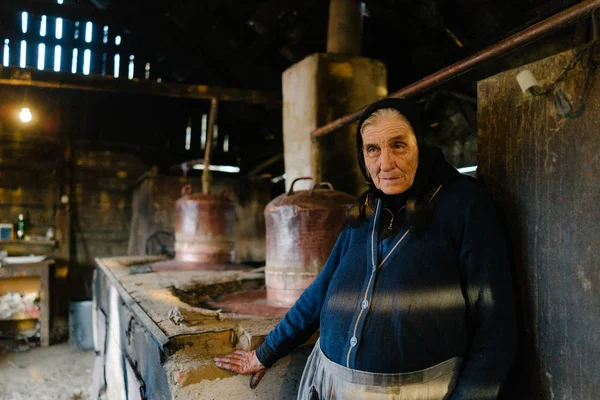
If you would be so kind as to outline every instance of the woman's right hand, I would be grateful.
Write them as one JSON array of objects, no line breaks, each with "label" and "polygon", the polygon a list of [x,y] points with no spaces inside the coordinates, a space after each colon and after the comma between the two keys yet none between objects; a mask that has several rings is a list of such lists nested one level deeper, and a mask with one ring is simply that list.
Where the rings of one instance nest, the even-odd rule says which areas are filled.
[{"label": "woman's right hand", "polygon": [[255,351],[238,350],[230,354],[214,358],[215,365],[220,368],[232,372],[244,375],[253,374],[251,379],[250,386],[253,390],[257,385],[265,374],[267,369],[261,364],[256,355]]}]

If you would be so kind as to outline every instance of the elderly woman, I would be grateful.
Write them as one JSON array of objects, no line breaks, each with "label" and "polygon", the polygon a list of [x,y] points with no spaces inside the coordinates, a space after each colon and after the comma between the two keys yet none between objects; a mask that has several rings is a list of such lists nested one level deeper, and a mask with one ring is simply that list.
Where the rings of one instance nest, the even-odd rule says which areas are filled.
[{"label": "elderly woman", "polygon": [[370,188],[360,197],[339,237],[323,270],[256,351],[239,351],[215,359],[217,366],[237,373],[254,374],[250,385],[254,387],[273,363],[288,354],[320,328],[320,336],[306,365],[300,385],[298,399],[493,399],[497,396],[514,356],[516,341],[514,306],[506,244],[492,202],[474,180],[460,174],[447,163],[439,149],[425,146],[421,116],[413,103],[404,99],[384,99],[373,104],[364,113],[358,125],[356,139],[359,164]]}]

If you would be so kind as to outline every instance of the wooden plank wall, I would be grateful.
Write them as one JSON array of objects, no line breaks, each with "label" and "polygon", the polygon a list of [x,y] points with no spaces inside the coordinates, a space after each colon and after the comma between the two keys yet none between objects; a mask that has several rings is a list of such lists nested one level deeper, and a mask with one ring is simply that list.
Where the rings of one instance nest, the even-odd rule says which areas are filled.
[{"label": "wooden plank wall", "polygon": [[80,289],[78,296],[85,297],[91,296],[91,277],[95,257],[107,257],[127,254],[131,218],[131,189],[138,178],[150,168],[137,155],[112,151],[100,151],[74,147],[74,160],[73,183],[73,205],[72,230],[75,246],[74,252],[76,263],[81,268],[77,271],[83,275],[75,280],[85,282],[86,286]]},{"label": "wooden plank wall", "polygon": [[[72,212],[71,231],[74,236],[71,243],[74,247],[70,254],[74,256],[70,278],[76,285],[70,292],[76,297],[90,297],[91,271],[95,257],[126,254],[131,220],[131,188],[138,177],[149,168],[136,155],[106,151],[96,151],[73,147],[73,194],[69,200]],[[68,182],[61,183],[59,170],[65,149],[59,142],[40,139],[21,140],[18,136],[2,134],[0,138],[0,213],[0,221],[15,223],[19,213],[26,213],[30,226],[27,235],[44,236],[49,227],[56,227],[59,210],[65,208],[60,203],[61,194],[69,193]],[[56,252],[60,263],[66,262],[69,257],[69,235],[63,232],[63,240],[59,240]]]},{"label": "wooden plank wall", "polygon": [[[97,121],[106,118],[105,113],[110,112],[111,102],[98,102],[93,108],[88,105],[96,97],[69,92],[0,87],[0,222],[15,223],[19,213],[26,213],[30,224],[27,235],[44,237],[49,226],[55,228],[57,244],[54,255],[57,259],[57,291],[68,293],[62,304],[56,306],[65,315],[68,299],[91,298],[91,276],[95,257],[126,254],[131,216],[131,190],[136,180],[151,167],[143,157],[150,158],[147,153],[134,146],[119,146],[109,141],[105,143],[99,141]],[[17,120],[21,105],[29,105],[35,117],[30,124],[24,125]],[[134,109],[130,119],[137,119],[142,114]],[[122,141],[136,142],[135,137],[122,136]],[[70,197],[68,204],[60,203],[63,195]],[[119,137],[118,128],[110,131],[112,137]],[[66,266],[70,263],[68,283]]]},{"label": "wooden plank wall", "polygon": [[[526,68],[531,70],[543,86],[550,84],[562,73],[575,54],[570,51],[482,80],[478,85],[478,118],[479,172],[495,198],[503,206],[509,225],[514,253],[515,277],[518,284],[524,332],[517,368],[515,391],[509,398],[550,399],[596,399],[600,390],[600,381],[595,374],[600,368],[600,214],[597,209],[600,202],[600,80],[597,73],[592,76],[594,87],[585,100],[586,106],[583,115],[573,118],[563,118],[558,115],[552,96],[533,97],[522,93],[516,81],[516,74]],[[579,64],[554,90],[563,90],[576,109],[581,104],[587,72]]]},{"label": "wooden plank wall", "polygon": [[10,134],[3,132],[0,136],[0,222],[16,223],[18,214],[27,213],[31,226],[30,235],[45,235],[48,227],[55,225],[55,208],[59,195],[58,169],[62,155],[60,141],[41,137],[37,140],[28,140],[27,136],[22,133]]}]

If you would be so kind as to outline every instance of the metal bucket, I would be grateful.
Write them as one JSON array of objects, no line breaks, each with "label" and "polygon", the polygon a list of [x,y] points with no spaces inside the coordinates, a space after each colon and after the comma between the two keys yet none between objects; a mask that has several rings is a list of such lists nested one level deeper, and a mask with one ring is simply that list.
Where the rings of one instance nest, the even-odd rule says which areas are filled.
[{"label": "metal bucket", "polygon": [[182,189],[182,197],[176,203],[175,242],[175,260],[183,262],[205,264],[229,264],[235,262],[235,204],[225,196],[206,195],[198,193],[193,195],[191,185],[185,185]]},{"label": "metal bucket", "polygon": [[328,258],[355,198],[345,193],[333,190],[332,185],[326,182],[315,184],[311,190],[294,192],[294,185],[298,180],[314,178],[304,177],[293,181],[289,192],[276,198],[265,207],[266,237],[266,268],[265,272],[268,302],[290,307],[312,282],[321,270]]},{"label": "metal bucket", "polygon": [[73,344],[81,350],[89,350],[94,349],[92,312],[93,305],[91,300],[84,301],[72,301],[69,305],[69,318],[68,322],[69,328],[69,342]]}]

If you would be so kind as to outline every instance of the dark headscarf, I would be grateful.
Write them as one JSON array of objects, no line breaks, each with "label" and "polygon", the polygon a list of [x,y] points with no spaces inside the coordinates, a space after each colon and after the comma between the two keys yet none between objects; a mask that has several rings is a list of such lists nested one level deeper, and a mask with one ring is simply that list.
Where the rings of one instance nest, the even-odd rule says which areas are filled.
[{"label": "dark headscarf", "polygon": [[[447,162],[439,148],[427,146],[425,142],[427,127],[421,108],[412,99],[386,98],[371,104],[363,113],[359,121],[356,132],[356,148],[359,166],[369,187],[359,198],[352,210],[348,221],[351,226],[357,226],[371,218],[374,213],[375,199],[382,199],[385,206],[395,211],[406,205],[407,209],[406,225],[411,226],[416,233],[422,233],[427,229],[431,215],[431,208],[428,198],[439,185],[461,178],[461,174]],[[396,195],[386,195],[375,186],[368,173],[364,158],[361,130],[364,123],[372,114],[381,109],[394,109],[401,113],[409,122],[415,134],[419,151],[419,163],[412,186],[403,193]]]}]

